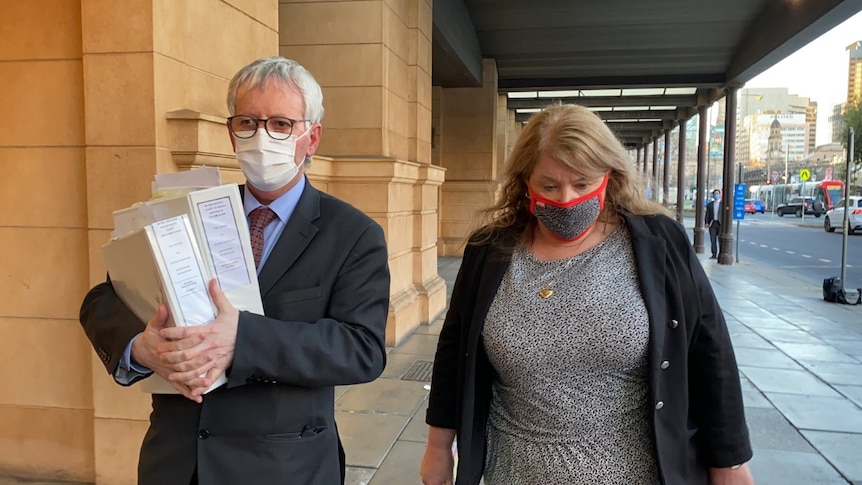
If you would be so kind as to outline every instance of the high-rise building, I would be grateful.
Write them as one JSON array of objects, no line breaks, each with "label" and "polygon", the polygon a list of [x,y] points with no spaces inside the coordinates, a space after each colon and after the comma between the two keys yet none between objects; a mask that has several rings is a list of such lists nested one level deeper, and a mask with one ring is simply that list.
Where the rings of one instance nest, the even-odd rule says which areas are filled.
[{"label": "high-rise building", "polygon": [[748,168],[759,168],[766,163],[766,146],[768,142],[769,128],[774,119],[779,121],[784,142],[790,146],[789,159],[802,159],[815,148],[817,104],[806,97],[790,94],[788,88],[747,88],[739,91],[737,115],[737,135],[736,160]]},{"label": "high-rise building", "polygon": [[851,103],[857,98],[862,97],[862,41],[857,41],[847,47],[849,54],[848,87],[847,102]]},{"label": "high-rise building", "polygon": [[816,145],[816,135],[817,129],[816,125],[817,117],[817,112],[818,106],[816,101],[810,101],[806,113],[806,123],[808,127],[808,145],[806,153],[807,154],[814,152]]},{"label": "high-rise building", "polygon": [[834,105],[832,115],[828,118],[831,128],[831,143],[840,143],[840,137],[841,133],[844,128],[843,117],[843,112],[846,104],[844,103]]}]

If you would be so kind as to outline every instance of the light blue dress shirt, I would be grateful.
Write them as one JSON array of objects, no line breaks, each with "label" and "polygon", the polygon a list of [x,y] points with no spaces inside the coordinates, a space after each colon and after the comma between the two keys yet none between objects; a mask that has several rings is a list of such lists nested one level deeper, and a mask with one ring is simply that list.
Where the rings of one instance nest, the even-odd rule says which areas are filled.
[{"label": "light blue dress shirt", "polygon": [[[299,202],[300,197],[306,185],[306,177],[303,175],[297,184],[287,192],[271,203],[268,207],[276,213],[277,217],[264,228],[264,245],[260,263],[257,269],[258,276],[261,270]],[[119,364],[114,376],[118,383],[126,385],[130,384],[139,377],[148,375],[153,372],[131,360],[131,349],[134,342],[141,334],[137,334],[130,342],[125,349],[120,359]],[[247,218],[254,209],[264,206],[253,195],[250,190],[244,190],[243,197],[244,211]]]}]

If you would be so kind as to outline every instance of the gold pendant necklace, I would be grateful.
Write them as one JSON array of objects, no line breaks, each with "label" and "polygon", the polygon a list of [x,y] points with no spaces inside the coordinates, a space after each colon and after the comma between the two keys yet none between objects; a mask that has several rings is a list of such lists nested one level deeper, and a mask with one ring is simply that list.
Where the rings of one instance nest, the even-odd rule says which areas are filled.
[{"label": "gold pendant necklace", "polygon": [[547,299],[554,294],[553,290],[547,285],[543,286],[538,292],[539,296],[544,299]]}]

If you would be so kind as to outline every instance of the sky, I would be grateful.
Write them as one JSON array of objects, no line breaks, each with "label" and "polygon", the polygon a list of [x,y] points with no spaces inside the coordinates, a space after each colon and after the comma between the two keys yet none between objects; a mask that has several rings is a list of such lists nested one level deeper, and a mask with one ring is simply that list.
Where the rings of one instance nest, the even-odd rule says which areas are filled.
[{"label": "sky", "polygon": [[790,94],[807,97],[818,103],[816,146],[831,142],[831,128],[828,119],[832,112],[833,106],[846,101],[847,91],[848,59],[847,46],[862,39],[862,11],[808,44],[748,82],[744,87],[751,88],[784,87],[789,89]]}]

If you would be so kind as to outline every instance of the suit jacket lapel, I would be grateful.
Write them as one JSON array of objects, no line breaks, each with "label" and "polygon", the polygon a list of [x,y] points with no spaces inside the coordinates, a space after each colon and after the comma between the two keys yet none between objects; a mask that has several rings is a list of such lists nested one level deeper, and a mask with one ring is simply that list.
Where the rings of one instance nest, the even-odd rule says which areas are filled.
[{"label": "suit jacket lapel", "polygon": [[320,193],[307,181],[294,212],[290,217],[258,276],[261,296],[265,296],[282,276],[302,254],[318,231],[318,227],[313,222],[320,216]]}]

